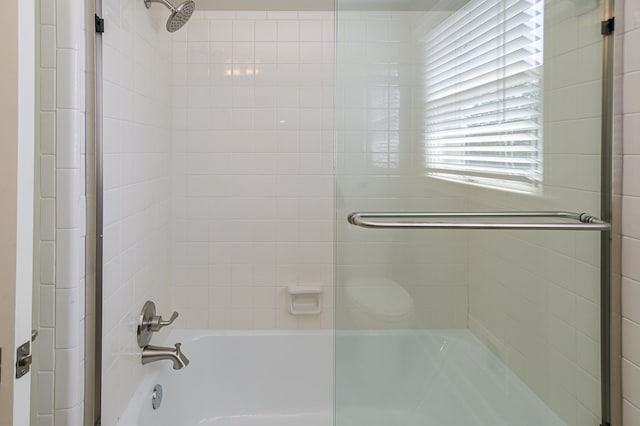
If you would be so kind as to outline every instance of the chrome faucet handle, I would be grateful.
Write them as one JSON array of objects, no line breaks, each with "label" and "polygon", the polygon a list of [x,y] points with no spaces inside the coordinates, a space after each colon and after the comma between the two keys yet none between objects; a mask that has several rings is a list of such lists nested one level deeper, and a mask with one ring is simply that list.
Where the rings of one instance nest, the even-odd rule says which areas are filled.
[{"label": "chrome faucet handle", "polygon": [[173,312],[169,320],[164,320],[161,315],[156,315],[156,309],[155,304],[151,301],[147,301],[144,305],[139,317],[137,327],[137,342],[139,347],[143,348],[149,344],[153,333],[161,330],[162,328],[172,324],[179,316],[178,312]]},{"label": "chrome faucet handle", "polygon": [[149,324],[150,330],[155,332],[166,326],[170,325],[179,317],[179,313],[174,311],[168,321],[163,320],[162,316],[154,316],[151,320]]}]

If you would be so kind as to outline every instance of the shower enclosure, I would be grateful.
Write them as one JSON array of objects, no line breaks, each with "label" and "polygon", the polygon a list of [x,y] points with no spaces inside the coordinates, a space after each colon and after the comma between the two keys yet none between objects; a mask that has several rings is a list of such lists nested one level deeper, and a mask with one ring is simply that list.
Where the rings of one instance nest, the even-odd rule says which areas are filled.
[{"label": "shower enclosure", "polygon": [[[105,34],[97,36],[97,192],[96,383],[92,417],[106,426],[137,424],[293,424],[296,420],[324,426],[487,426],[581,426],[618,425],[611,343],[612,209],[611,86],[612,8],[605,0],[348,0],[300,5],[297,11],[285,0],[261,5],[202,0],[169,7],[149,7],[145,1],[105,2],[96,11],[105,18]],[[142,366],[134,328],[144,302],[155,301],[158,315],[171,316],[177,330],[156,333],[152,344],[180,348],[192,362],[182,371],[170,371],[170,362]],[[162,383],[169,412],[153,411],[145,392],[156,401]],[[304,301],[302,311],[293,308],[296,295]],[[333,393],[327,379],[333,365]]]},{"label": "shower enclosure", "polygon": [[337,138],[336,425],[598,425],[610,421],[608,376],[601,376],[601,366],[610,362],[601,342],[610,334],[601,335],[602,315],[608,318],[608,253],[601,257],[601,240],[608,241],[610,214],[602,200],[612,197],[608,185],[601,186],[601,163],[611,162],[610,152],[601,150],[602,102],[603,2],[526,0],[520,1],[360,2],[337,0],[336,134]]}]

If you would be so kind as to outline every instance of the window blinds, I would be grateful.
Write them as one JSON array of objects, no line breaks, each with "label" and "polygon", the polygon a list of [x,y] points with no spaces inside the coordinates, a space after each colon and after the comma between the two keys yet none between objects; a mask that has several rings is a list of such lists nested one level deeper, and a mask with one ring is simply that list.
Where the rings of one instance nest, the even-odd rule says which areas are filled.
[{"label": "window blinds", "polygon": [[430,175],[450,179],[520,190],[533,190],[542,180],[542,96],[541,91],[543,36],[543,0],[472,0],[428,34],[425,40],[425,59],[424,76],[426,168]]}]

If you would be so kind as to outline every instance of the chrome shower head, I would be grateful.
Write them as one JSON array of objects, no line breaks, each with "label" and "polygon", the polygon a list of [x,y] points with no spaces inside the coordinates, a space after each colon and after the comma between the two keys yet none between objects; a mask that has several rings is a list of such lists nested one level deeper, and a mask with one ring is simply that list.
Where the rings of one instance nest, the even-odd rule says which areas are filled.
[{"label": "chrome shower head", "polygon": [[172,12],[166,24],[167,31],[174,32],[181,28],[190,18],[195,10],[195,3],[191,0],[187,0],[176,7]]},{"label": "chrome shower head", "polygon": [[145,6],[150,9],[151,3],[155,2],[164,4],[171,12],[166,24],[167,31],[174,32],[178,30],[185,25],[195,11],[195,3],[191,0],[187,0],[175,7],[166,0],[144,0]]}]

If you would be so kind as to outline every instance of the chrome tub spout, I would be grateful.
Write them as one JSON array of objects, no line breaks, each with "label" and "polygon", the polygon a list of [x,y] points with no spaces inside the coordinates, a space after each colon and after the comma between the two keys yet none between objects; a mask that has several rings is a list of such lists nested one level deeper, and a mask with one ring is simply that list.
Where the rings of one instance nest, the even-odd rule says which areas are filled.
[{"label": "chrome tub spout", "polygon": [[185,367],[189,364],[189,359],[181,352],[181,343],[176,343],[175,348],[161,347],[150,345],[145,346],[142,351],[142,363],[143,365],[162,360],[171,360],[173,363],[173,370],[179,370]]}]

